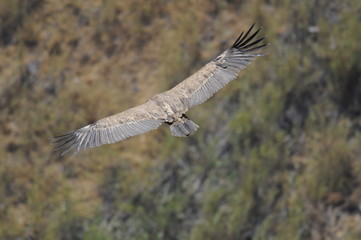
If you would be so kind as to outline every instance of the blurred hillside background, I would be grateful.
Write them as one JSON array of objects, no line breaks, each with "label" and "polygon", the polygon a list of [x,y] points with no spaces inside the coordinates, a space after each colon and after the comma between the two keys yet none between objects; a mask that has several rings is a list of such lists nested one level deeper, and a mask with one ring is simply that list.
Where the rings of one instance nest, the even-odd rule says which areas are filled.
[{"label": "blurred hillside background", "polygon": [[[189,239],[193,240],[278,239],[361,239],[361,29],[361,0],[307,0],[303,1],[275,0],[236,1],[196,0],[173,1],[137,0],[0,0],[0,239],[93,240],[162,240]],[[60,157],[54,150],[49,138],[64,131],[73,130],[146,101],[150,97],[175,85],[230,46],[242,30],[247,30],[254,21],[263,28],[261,33],[267,37],[269,55],[258,59],[208,102],[190,111],[189,116],[201,127],[195,135],[185,139],[171,136],[168,127],[115,144],[88,150],[73,157]]]}]

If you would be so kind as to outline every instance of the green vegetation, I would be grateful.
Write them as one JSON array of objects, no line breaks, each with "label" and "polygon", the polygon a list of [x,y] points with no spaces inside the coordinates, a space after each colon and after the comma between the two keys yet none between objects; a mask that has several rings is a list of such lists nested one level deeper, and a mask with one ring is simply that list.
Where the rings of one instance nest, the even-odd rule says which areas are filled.
[{"label": "green vegetation", "polygon": [[[294,1],[285,0],[231,1],[198,0],[174,1],[124,1],[108,0],[80,1],[5,0],[0,3],[0,239],[59,239],[112,240],[175,239],[206,240],[263,239],[361,239],[361,87],[360,0],[318,0]],[[254,22],[264,27],[262,32],[272,44],[266,49],[270,54],[259,59],[241,73],[239,77],[206,103],[190,111],[189,115],[201,126],[196,135],[186,139],[171,137],[167,127],[120,143],[89,150],[74,157],[61,158],[47,139],[60,132],[75,129],[143,102],[154,94],[175,85],[229,46],[241,31],[248,28]]]}]

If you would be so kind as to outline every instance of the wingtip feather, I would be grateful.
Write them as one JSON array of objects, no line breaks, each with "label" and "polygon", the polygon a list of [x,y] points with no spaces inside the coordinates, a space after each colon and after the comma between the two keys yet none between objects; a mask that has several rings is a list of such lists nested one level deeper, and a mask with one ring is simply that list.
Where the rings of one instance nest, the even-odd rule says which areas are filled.
[{"label": "wingtip feather", "polygon": [[[268,45],[268,43],[266,43],[251,49],[249,48],[256,45],[265,39],[265,37],[262,37],[256,40],[252,41],[258,34],[262,29],[264,27],[262,26],[259,28],[253,33],[252,34],[251,33],[255,25],[255,23],[253,23],[246,33],[246,34],[243,35],[243,31],[242,33],[237,39],[232,46],[232,48],[235,48],[243,52],[246,52],[264,47]],[[249,34],[251,34],[251,35],[250,37]]]}]

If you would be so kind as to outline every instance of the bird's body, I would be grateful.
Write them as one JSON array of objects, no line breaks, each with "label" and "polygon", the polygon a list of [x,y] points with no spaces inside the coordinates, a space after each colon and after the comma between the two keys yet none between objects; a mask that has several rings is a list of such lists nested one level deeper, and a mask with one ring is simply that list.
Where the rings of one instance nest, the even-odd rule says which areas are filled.
[{"label": "bird's body", "polygon": [[58,140],[54,141],[59,144],[56,150],[65,149],[62,155],[72,150],[76,153],[87,148],[113,143],[123,140],[129,137],[144,133],[157,128],[162,124],[166,123],[170,125],[172,135],[180,137],[188,136],[194,133],[198,127],[193,121],[189,120],[185,114],[189,109],[206,101],[216,92],[229,82],[237,77],[239,71],[248,65],[256,57],[265,55],[261,53],[252,53],[268,44],[256,45],[264,39],[262,38],[251,42],[260,30],[257,31],[248,37],[254,25],[252,25],[245,35],[241,34],[231,48],[227,50],[186,79],[171,89],[165,92],[156,95],[143,104],[112,116],[104,118],[94,123],[67,134],[55,137]]}]

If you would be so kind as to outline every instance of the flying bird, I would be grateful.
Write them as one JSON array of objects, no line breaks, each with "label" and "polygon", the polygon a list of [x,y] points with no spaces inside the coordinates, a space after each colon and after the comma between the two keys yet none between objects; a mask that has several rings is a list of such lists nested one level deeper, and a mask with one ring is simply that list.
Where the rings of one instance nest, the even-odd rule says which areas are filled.
[{"label": "flying bird", "polygon": [[158,128],[161,124],[165,123],[169,125],[171,134],[178,137],[186,137],[196,132],[199,126],[187,117],[185,114],[189,109],[202,103],[207,100],[228,83],[236,78],[240,70],[244,68],[248,65],[257,57],[265,54],[256,51],[268,45],[262,42],[264,37],[254,40],[260,29],[254,32],[252,30],[255,24],[253,24],[246,33],[242,32],[232,46],[200,69],[195,73],[168,91],[155,95],[143,104],[109,117],[104,118],[94,123],[63,135],[54,137],[57,145],[55,151],[62,150],[62,156],[72,150],[75,154],[85,149],[107,144],[118,142],[133,136],[145,133]]}]

